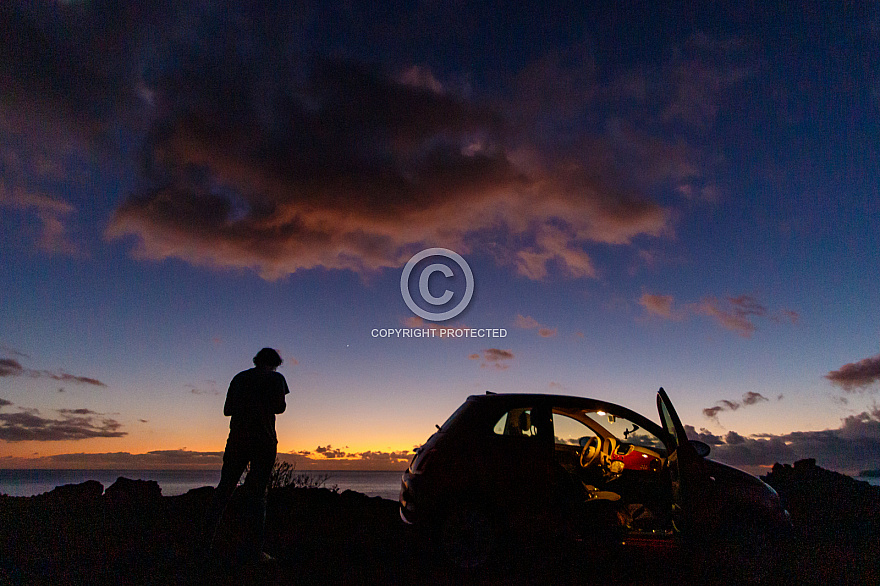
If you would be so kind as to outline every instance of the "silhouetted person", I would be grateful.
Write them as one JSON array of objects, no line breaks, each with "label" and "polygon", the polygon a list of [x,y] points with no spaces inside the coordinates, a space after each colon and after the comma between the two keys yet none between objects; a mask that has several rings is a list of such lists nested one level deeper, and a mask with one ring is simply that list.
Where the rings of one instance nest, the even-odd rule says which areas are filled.
[{"label": "silhouetted person", "polygon": [[229,435],[224,453],[221,480],[215,492],[205,520],[204,536],[208,546],[212,548],[219,522],[243,472],[250,465],[242,488],[245,491],[252,534],[246,538],[246,548],[240,553],[253,562],[271,558],[262,552],[266,509],[266,495],[277,450],[277,438],[275,430],[275,415],[284,412],[286,407],[285,396],[289,391],[285,377],[276,371],[283,361],[277,351],[270,348],[262,348],[254,358],[255,368],[238,373],[231,381],[224,406],[224,415],[231,417]]}]

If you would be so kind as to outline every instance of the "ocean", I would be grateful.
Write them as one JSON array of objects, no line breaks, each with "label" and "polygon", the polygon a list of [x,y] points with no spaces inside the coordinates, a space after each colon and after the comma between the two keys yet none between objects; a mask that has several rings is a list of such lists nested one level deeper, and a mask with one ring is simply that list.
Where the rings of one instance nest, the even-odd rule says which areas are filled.
[{"label": "ocean", "polygon": [[[12,496],[33,496],[49,491],[59,485],[80,483],[90,480],[98,480],[106,489],[120,476],[131,479],[154,480],[161,486],[163,496],[173,496],[183,494],[192,489],[204,486],[216,486],[220,478],[220,470],[26,470],[0,469],[0,493]],[[352,490],[371,496],[376,496],[397,501],[402,471],[366,471],[304,470],[296,472],[313,478],[329,475],[323,486],[330,488],[337,486],[339,491]]]}]

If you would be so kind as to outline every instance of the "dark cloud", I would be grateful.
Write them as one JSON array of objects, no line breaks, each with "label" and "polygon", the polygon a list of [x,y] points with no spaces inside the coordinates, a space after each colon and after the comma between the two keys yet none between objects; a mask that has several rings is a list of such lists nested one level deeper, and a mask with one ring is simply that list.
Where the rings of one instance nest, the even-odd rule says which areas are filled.
[{"label": "dark cloud", "polygon": [[105,417],[88,409],[63,409],[58,411],[63,416],[59,419],[52,419],[41,417],[36,409],[21,411],[17,413],[0,413],[0,440],[13,442],[18,441],[44,441],[77,440],[101,437],[123,437],[128,433],[120,430],[121,424],[113,419]]},{"label": "dark cloud", "polygon": [[349,452],[328,446],[318,446],[314,451],[304,450],[279,455],[280,460],[287,461],[301,469],[320,469],[385,470],[402,470],[412,458],[412,451],[377,451]]},{"label": "dark cloud", "polygon": [[8,355],[21,357],[22,358],[30,358],[30,356],[14,348],[4,344],[0,344],[0,351]]},{"label": "dark cloud", "polygon": [[637,302],[644,307],[648,315],[665,319],[680,320],[692,315],[700,315],[710,317],[719,325],[744,337],[750,337],[757,329],[754,318],[764,318],[776,323],[788,322],[797,323],[798,316],[796,312],[786,309],[772,313],[753,296],[745,295],[720,299],[710,296],[695,303],[676,304],[674,296],[643,293]]},{"label": "dark cloud", "polygon": [[112,238],[135,234],[138,257],[158,259],[174,256],[199,264],[254,268],[269,279],[316,266],[364,271],[400,266],[417,247],[437,242],[466,251],[488,230],[502,232],[525,243],[500,258],[528,278],[543,279],[551,265],[575,278],[596,274],[584,247],[595,242],[625,244],[640,234],[659,236],[668,229],[667,211],[640,195],[599,185],[571,161],[514,158],[511,150],[524,148],[496,111],[451,93],[404,83],[381,70],[351,61],[316,59],[302,81],[282,80],[272,87],[252,87],[266,78],[248,64],[235,62],[183,72],[187,77],[155,88],[172,110],[147,147],[149,179],[154,185],[120,206],[106,234]]},{"label": "dark cloud", "polygon": [[132,56],[129,44],[136,39],[127,38],[127,29],[136,10],[126,9],[123,3],[103,3],[100,10],[80,3],[39,3],[7,2],[0,11],[0,69],[4,86],[3,103],[8,107],[29,108],[43,114],[48,114],[53,122],[77,123],[85,130],[93,131],[131,101],[133,86],[128,61]]},{"label": "dark cloud", "polygon": [[0,408],[13,405],[13,403],[9,401],[4,399],[0,399]]},{"label": "dark cloud", "polygon": [[[71,256],[81,256],[81,248],[69,239],[66,225],[68,217],[75,211],[74,207],[65,201],[56,197],[50,197],[38,192],[30,192],[18,186],[12,187],[0,182],[0,208],[7,208],[34,215],[40,224],[40,230],[34,239],[37,249],[52,254],[61,254]],[[16,170],[6,172],[17,176]],[[0,169],[3,169],[9,165],[0,165]]]},{"label": "dark cloud", "polygon": [[[557,46],[533,37],[503,71],[474,70],[470,51],[463,57],[458,30],[469,27],[473,54],[492,54],[493,37],[477,33],[484,24],[461,25],[459,8],[418,5],[398,9],[382,27],[364,26],[369,17],[359,8],[308,10],[297,4],[258,10],[237,4],[13,3],[4,4],[0,38],[0,81],[5,89],[2,103],[19,120],[38,119],[40,126],[111,143],[114,136],[143,136],[140,184],[114,214],[105,236],[132,239],[137,258],[177,258],[202,265],[253,269],[268,279],[315,267],[365,272],[400,265],[416,250],[428,244],[483,251],[528,279],[599,277],[592,255],[597,244],[629,245],[636,239],[673,235],[674,210],[657,202],[660,190],[695,200],[718,199],[714,155],[704,144],[725,101],[753,72],[753,46],[739,39],[677,34],[655,62],[634,67],[595,58],[595,43],[568,37]],[[408,60],[421,53],[425,22],[448,22],[448,35],[429,34],[438,47],[455,39],[449,58],[429,65]],[[49,214],[45,231],[61,247],[70,210]],[[327,34],[324,12],[333,12],[334,34]],[[325,40],[346,36],[346,51]]]},{"label": "dark cloud", "polygon": [[[631,55],[626,46],[602,49],[598,36],[626,44],[597,19],[569,15],[549,21],[533,12],[503,11],[505,35],[485,35],[501,23],[475,4],[415,3],[389,10],[379,25],[367,8],[335,3],[273,3],[271,10],[233,3],[15,2],[3,2],[0,17],[0,83],[4,107],[41,125],[113,136],[111,120],[124,127],[125,140],[145,134],[142,186],[120,207],[107,231],[108,238],[133,237],[139,258],[177,258],[211,266],[253,268],[269,279],[313,266],[361,271],[399,265],[412,249],[431,242],[476,251],[483,231],[497,231],[503,249],[491,253],[529,279],[542,279],[555,272],[576,277],[598,276],[591,254],[595,243],[627,244],[639,237],[672,234],[673,209],[656,203],[656,191],[670,187],[689,200],[720,198],[712,167],[722,154],[704,143],[729,99],[741,99],[743,82],[760,71],[759,46],[743,38],[690,32],[693,26],[676,27],[637,67],[608,55]],[[472,55],[496,55],[511,34],[519,41],[503,67],[492,68]],[[706,313],[747,336],[752,330],[709,303]],[[584,32],[572,38],[570,22],[583,23]],[[440,55],[432,65],[423,64],[429,53]],[[427,38],[435,50],[425,53]]]},{"label": "dark cloud", "polygon": [[0,4],[0,85],[4,90],[0,95],[0,151],[0,208],[5,213],[13,212],[27,219],[19,229],[23,238],[44,253],[83,257],[87,252],[76,240],[75,219],[77,208],[69,199],[74,178],[83,169],[77,164],[83,160],[95,161],[107,154],[113,128],[121,123],[136,131],[140,123],[135,89],[138,76],[134,46],[139,42],[125,32],[134,16],[118,2],[102,3],[99,10],[89,3],[21,2],[14,0]]},{"label": "dark cloud", "polygon": [[770,400],[758,392],[749,391],[743,395],[743,405],[753,405],[760,402],[766,402]]},{"label": "dark cloud", "polygon": [[483,356],[485,360],[494,362],[513,359],[515,357],[511,351],[494,348],[490,348],[483,352]]},{"label": "dark cloud", "polygon": [[725,400],[720,400],[719,403],[725,410],[735,411],[741,407],[741,404],[735,401]]},{"label": "dark cloud", "polygon": [[97,386],[106,387],[106,384],[94,378],[74,375],[63,372],[54,372],[43,370],[26,369],[22,367],[20,363],[14,359],[2,358],[0,361],[0,377],[13,376],[28,376],[32,378],[47,378],[52,380]]},{"label": "dark cloud", "polygon": [[848,439],[853,439],[861,437],[867,437],[880,440],[880,408],[875,407],[871,411],[845,417],[841,429],[841,435]]},{"label": "dark cloud", "polygon": [[719,300],[713,297],[707,297],[694,307],[693,312],[700,314],[710,316],[720,325],[745,337],[750,337],[757,328],[752,318],[758,317],[765,318],[776,323],[790,322],[795,325],[799,319],[799,314],[789,309],[785,309],[772,313],[754,297],[749,295],[742,295],[738,297],[730,297],[725,300]]},{"label": "dark cloud", "polygon": [[406,465],[412,457],[412,453],[405,451],[390,452],[378,451],[360,452],[355,454],[356,458],[363,462],[370,463],[376,463],[396,465]]},{"label": "dark cloud", "polygon": [[723,441],[720,437],[713,434],[708,430],[702,427],[698,432],[692,425],[685,425],[686,434],[689,439],[698,440],[710,445],[719,445],[723,443]]},{"label": "dark cloud", "polygon": [[694,307],[695,312],[712,318],[724,328],[735,332],[744,337],[750,337],[756,329],[755,324],[750,320],[750,316],[761,316],[766,315],[766,308],[756,303],[749,303],[737,302],[730,298],[725,302],[712,297],[707,297]]},{"label": "dark cloud", "polygon": [[524,316],[518,313],[515,319],[515,326],[524,329],[535,329],[539,337],[552,337],[556,336],[558,332],[558,328],[552,328],[541,324],[531,316]]},{"label": "dark cloud", "polygon": [[728,301],[738,315],[747,316],[751,315],[758,316],[763,316],[767,315],[767,308],[759,302],[753,296],[747,295],[740,295],[742,296],[728,298]]},{"label": "dark cloud", "polygon": [[[840,428],[820,431],[800,431],[780,435],[767,433],[743,436],[733,431],[728,432],[721,441],[713,443],[711,458],[758,473],[765,473],[773,463],[791,463],[802,458],[815,458],[820,466],[850,474],[857,474],[862,470],[876,468],[880,457],[880,409],[843,418]],[[704,435],[696,432],[692,426],[685,426],[689,438],[706,440]],[[712,439],[721,439],[716,436],[709,434]],[[701,430],[705,435],[710,432]]]},{"label": "dark cloud", "polygon": [[314,451],[326,458],[332,459],[339,458],[345,458],[349,455],[346,452],[340,449],[334,448],[330,445],[325,446],[318,446]]},{"label": "dark cloud", "polygon": [[480,368],[493,368],[499,370],[505,370],[510,366],[505,362],[514,359],[514,354],[509,350],[504,350],[496,348],[491,348],[482,351],[481,353],[468,355],[468,358],[472,360],[482,360]]},{"label": "dark cloud", "polygon": [[[743,468],[754,472],[760,470],[760,467],[768,468],[775,463],[791,463],[804,457],[802,451],[795,448],[781,436],[773,436],[769,438],[748,438],[744,441],[728,445],[714,446],[711,456],[714,459],[730,465]],[[810,451],[810,457],[814,456],[815,452]]]},{"label": "dark cloud", "polygon": [[517,327],[525,329],[534,329],[542,326],[533,317],[529,316],[524,316],[520,314],[517,314],[514,324]]},{"label": "dark cloud", "polygon": [[[216,387],[216,381],[207,380],[198,385],[190,384],[185,385],[185,388],[189,389],[190,393],[197,395],[219,395],[220,391]],[[296,364],[295,359],[292,364]]]},{"label": "dark cloud", "polygon": [[2,358],[4,359],[0,359],[0,377],[13,376],[18,376],[24,373],[24,369],[17,360]]},{"label": "dark cloud", "polygon": [[867,387],[880,380],[880,355],[863,359],[857,362],[852,363],[848,363],[837,370],[831,371],[824,376],[835,385],[847,392],[854,392],[866,389]]},{"label": "dark cloud", "polygon": [[101,414],[89,409],[83,408],[77,409],[58,409],[57,411],[64,415],[101,415]]},{"label": "dark cloud", "polygon": [[718,405],[714,407],[706,408],[703,409],[703,413],[707,418],[714,419],[718,416],[716,415],[724,409]]},{"label": "dark cloud", "polygon": [[783,309],[785,310],[780,310],[779,315],[773,318],[777,321],[788,321],[793,324],[797,324],[800,319],[800,314],[792,310]]},{"label": "dark cloud", "polygon": [[668,319],[677,319],[679,315],[673,312],[674,297],[670,295],[660,295],[644,293],[639,299],[638,303],[643,306],[648,313],[657,316]]},{"label": "dark cloud", "polygon": [[96,386],[106,387],[107,385],[99,380],[89,377],[72,375],[64,372],[59,373],[55,373],[47,371],[31,371],[31,376],[49,378],[57,381],[70,382],[82,384],[86,384]]},{"label": "dark cloud", "polygon": [[[735,411],[743,407],[752,406],[761,402],[769,402],[767,398],[758,392],[750,391],[743,394],[741,401],[730,400],[726,399],[719,400],[715,406],[703,409],[703,414],[708,418],[717,421],[719,413],[723,411]],[[783,398],[779,395],[778,399]]]},{"label": "dark cloud", "polygon": [[219,469],[222,465],[222,452],[202,452],[190,451],[185,449],[174,450],[158,450],[140,454],[133,454],[129,452],[81,453],[71,453],[31,458],[16,459],[15,465],[21,467],[48,468],[122,469]]},{"label": "dark cloud", "polygon": [[322,463],[326,464],[328,461],[332,461],[334,466],[355,469],[393,469],[405,466],[412,456],[410,452],[403,451],[391,452],[378,451],[348,452],[344,449],[335,448],[330,445],[316,447],[314,451],[302,451],[292,452],[293,463],[311,465],[320,468]]},{"label": "dark cloud", "polygon": [[734,431],[730,431],[725,435],[724,439],[724,443],[732,446],[741,444],[746,442],[745,438]]},{"label": "dark cloud", "polygon": [[[381,67],[339,57],[321,57],[321,46],[308,36],[310,17],[293,8],[261,12],[233,6],[212,10],[196,5],[134,8],[121,5],[108,13],[80,4],[56,6],[53,10],[10,10],[15,30],[29,30],[44,42],[7,42],[8,75],[20,96],[43,95],[47,110],[98,128],[110,119],[150,125],[143,151],[143,187],[118,209],[106,233],[110,238],[135,236],[135,253],[143,258],[179,257],[191,262],[226,267],[252,267],[269,279],[312,266],[362,271],[399,265],[414,248],[432,242],[467,250],[480,243],[482,231],[499,231],[497,242],[511,243],[492,253],[527,278],[542,279],[554,271],[577,278],[597,276],[589,249],[593,243],[629,244],[636,237],[671,234],[671,211],[651,200],[658,183],[672,181],[693,191],[710,191],[701,168],[706,158],[679,138],[672,142],[660,128],[645,133],[643,120],[604,119],[615,102],[634,100],[623,84],[597,76],[588,42],[529,56],[512,78],[502,81],[504,98],[487,98],[497,82],[473,92],[473,83],[455,83],[456,73],[439,76],[428,66],[396,61]],[[650,78],[654,94],[641,96],[631,113],[644,113],[646,104],[657,104],[654,120],[658,125],[677,123],[692,104],[716,103],[738,78],[728,65],[703,59],[712,51],[691,42]],[[593,126],[571,123],[586,112],[596,112]],[[647,181],[632,181],[634,168],[645,171]],[[714,117],[703,112],[700,127],[711,125]],[[712,90],[693,97],[709,79]],[[629,72],[629,79],[646,77],[642,70]],[[687,73],[696,60],[700,77]],[[569,129],[566,133],[546,132],[553,126]]]},{"label": "dark cloud", "polygon": [[[71,453],[29,458],[4,458],[2,464],[25,468],[75,468],[98,469],[219,469],[222,465],[223,451],[193,451],[183,448],[174,450],[157,450],[139,454],[127,452]],[[347,452],[328,445],[314,451],[305,450],[278,455],[278,459],[293,464],[299,469],[327,470],[332,469],[373,470],[402,470],[413,456],[411,451],[381,451]]]}]

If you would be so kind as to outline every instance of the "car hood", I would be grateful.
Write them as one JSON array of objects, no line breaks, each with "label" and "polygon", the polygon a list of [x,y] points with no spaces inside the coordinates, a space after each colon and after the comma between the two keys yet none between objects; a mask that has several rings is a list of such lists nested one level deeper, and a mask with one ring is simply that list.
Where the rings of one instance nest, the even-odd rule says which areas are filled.
[{"label": "car hood", "polygon": [[777,493],[773,488],[758,478],[752,475],[728,465],[704,458],[704,472],[713,479],[717,497],[729,503],[750,503],[758,506],[771,513],[774,518],[787,522],[788,514],[785,510]]},{"label": "car hood", "polygon": [[744,485],[756,488],[762,487],[772,490],[772,488],[758,478],[750,474],[729,465],[706,458],[704,458],[705,471],[717,481],[725,484]]}]

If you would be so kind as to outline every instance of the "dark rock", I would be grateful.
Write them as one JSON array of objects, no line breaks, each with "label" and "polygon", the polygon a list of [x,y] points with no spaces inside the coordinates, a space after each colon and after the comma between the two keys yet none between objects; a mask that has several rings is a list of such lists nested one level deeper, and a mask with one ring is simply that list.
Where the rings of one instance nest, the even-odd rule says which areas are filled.
[{"label": "dark rock", "polygon": [[215,488],[211,486],[202,486],[204,487],[195,488],[188,491],[183,495],[180,496],[189,499],[200,499],[209,497],[214,493]]},{"label": "dark rock", "polygon": [[793,466],[776,464],[763,480],[777,491],[784,505],[790,513],[796,536],[789,556],[792,560],[792,566],[811,578],[807,583],[880,584],[880,566],[878,562],[880,550],[880,488],[839,473],[818,467],[814,459],[796,461]]},{"label": "dark rock", "polygon": [[67,500],[87,500],[100,498],[104,491],[104,487],[100,482],[93,480],[89,480],[82,483],[76,484],[69,484],[58,486],[45,495],[49,498],[59,498]]},{"label": "dark rock", "polygon": [[775,488],[784,499],[795,496],[819,500],[815,503],[828,503],[827,499],[833,497],[835,506],[849,506],[855,501],[866,501],[869,510],[878,504],[877,499],[880,499],[880,487],[872,486],[866,482],[857,480],[849,476],[822,468],[816,465],[816,459],[809,458],[795,462],[793,466],[776,463],[769,474],[763,476],[763,480]]},{"label": "dark rock", "polygon": [[123,477],[119,477],[111,486],[106,489],[104,495],[108,502],[115,503],[142,503],[158,502],[162,496],[161,489],[157,482],[152,480],[134,480]]},{"label": "dark rock", "polygon": [[816,460],[813,458],[809,458],[805,459],[799,460],[794,463],[794,470],[803,473],[813,471],[817,468],[816,464]]},{"label": "dark rock", "polygon": [[[528,544],[527,548],[501,552],[498,562],[470,582],[437,555],[437,545],[427,536],[399,521],[397,502],[348,491],[292,487],[269,490],[265,551],[277,559],[273,570],[232,564],[233,555],[205,559],[197,538],[214,489],[206,486],[174,497],[162,497],[157,483],[121,478],[105,491],[104,497],[67,500],[48,496],[0,498],[0,583],[47,584],[216,584],[423,584],[580,584],[585,582],[615,584],[665,584],[672,575],[663,560],[627,553],[623,563],[613,556],[606,565],[617,573],[613,579],[596,580],[597,562],[592,550],[573,543]],[[880,584],[880,489],[819,467],[811,460],[791,465],[776,465],[765,478],[786,502],[795,525],[796,538],[780,545],[778,552],[786,573],[778,584]],[[239,519],[246,512],[247,502],[237,490],[220,527],[220,545],[233,553],[241,548]],[[85,483],[79,488],[60,487],[58,493],[99,495],[97,483]],[[655,582],[641,576],[658,568]]]}]

